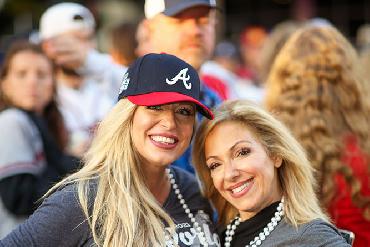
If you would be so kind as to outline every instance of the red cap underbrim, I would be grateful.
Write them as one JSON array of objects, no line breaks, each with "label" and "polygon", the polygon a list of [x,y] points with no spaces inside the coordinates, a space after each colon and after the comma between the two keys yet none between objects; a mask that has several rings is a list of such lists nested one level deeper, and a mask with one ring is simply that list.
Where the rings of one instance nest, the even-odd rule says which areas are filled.
[{"label": "red cap underbrim", "polygon": [[150,93],[138,95],[135,95],[127,96],[127,99],[131,102],[137,105],[144,106],[149,106],[160,105],[178,102],[192,102],[196,104],[197,108],[197,109],[201,114],[209,119],[213,119],[215,117],[214,116],[211,110],[197,100],[189,96],[180,93],[174,92],[154,92]]}]

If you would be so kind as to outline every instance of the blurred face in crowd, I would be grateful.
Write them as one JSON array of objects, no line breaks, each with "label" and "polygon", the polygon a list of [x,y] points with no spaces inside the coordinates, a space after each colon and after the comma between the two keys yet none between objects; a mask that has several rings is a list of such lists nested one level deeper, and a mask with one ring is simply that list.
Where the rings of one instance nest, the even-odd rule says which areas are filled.
[{"label": "blurred face in crowd", "polygon": [[56,49],[61,49],[66,48],[63,46],[72,45],[73,45],[73,41],[76,45],[91,48],[96,48],[95,34],[94,31],[86,28],[85,29],[73,30],[66,32],[42,41],[42,47],[44,51],[51,59],[54,59],[55,53],[54,55]]},{"label": "blurred face in crowd", "polygon": [[140,57],[141,56],[143,56],[151,52],[153,49],[150,43],[149,33],[148,28],[147,22],[143,21],[138,25],[136,32],[136,36],[137,46],[135,50],[136,55]]},{"label": "blurred face in crowd", "polygon": [[72,76],[79,76],[76,70],[82,66],[78,63],[68,63],[68,66],[65,66],[65,62],[69,60],[73,61],[74,56],[78,57],[80,51],[85,51],[96,48],[95,34],[93,30],[86,28],[84,29],[74,30],[63,33],[48,39],[42,41],[42,46],[43,50],[47,55],[51,59],[58,65],[58,69],[61,69],[64,74]]},{"label": "blurred face in crowd", "polygon": [[211,10],[209,7],[197,6],[185,10],[173,17],[159,14],[149,20],[149,39],[154,52],[163,52],[175,55],[192,65],[194,68],[199,69],[203,62],[213,53],[215,33],[215,10]]},{"label": "blurred face in crowd", "polygon": [[87,29],[75,30],[61,34],[43,41],[42,46],[43,50],[51,60],[53,60],[57,66],[56,67],[56,77],[58,78],[58,82],[61,82],[69,87],[79,89],[83,83],[83,76],[79,73],[77,69],[81,67],[82,64],[73,62],[78,57],[82,55],[78,52],[84,52],[96,47],[95,37],[93,30]]},{"label": "blurred face in crowd", "polygon": [[41,112],[47,104],[51,101],[53,94],[53,71],[51,62],[44,55],[27,50],[23,50],[15,54],[10,61],[7,73],[1,84],[1,88],[5,96],[14,106],[27,110]]},{"label": "blurred face in crowd", "polygon": [[185,150],[188,146],[192,136],[195,120],[195,106],[191,103],[182,102],[157,106],[139,106],[135,112],[132,125],[132,137],[134,146],[143,159],[143,164],[160,167],[166,166],[176,160]]},{"label": "blurred face in crowd", "polygon": [[64,35],[71,35],[78,39],[80,42],[84,44],[88,47],[92,48],[96,48],[96,44],[95,35],[94,31],[89,29],[82,29],[80,30],[72,31]]},{"label": "blurred face in crowd", "polygon": [[240,215],[243,220],[251,218],[257,213],[272,203],[281,199],[282,193],[278,178],[277,169],[282,164],[280,159],[275,160],[269,157],[264,147],[261,143],[246,126],[239,122],[235,121],[227,121],[219,124],[214,127],[207,137],[205,143],[205,154],[207,167],[210,169],[212,179],[215,187],[222,196],[236,208],[239,210]]}]

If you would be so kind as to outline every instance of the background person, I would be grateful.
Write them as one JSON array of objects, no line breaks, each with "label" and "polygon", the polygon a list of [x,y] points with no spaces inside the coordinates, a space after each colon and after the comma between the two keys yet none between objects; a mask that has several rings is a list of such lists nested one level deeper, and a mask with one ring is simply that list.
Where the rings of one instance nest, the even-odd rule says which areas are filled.
[{"label": "background person", "polygon": [[238,100],[223,103],[215,112],[215,119],[211,121],[204,120],[199,128],[195,138],[193,153],[194,163],[201,181],[204,194],[213,204],[217,210],[222,228],[221,240],[224,246],[349,246],[321,210],[315,191],[315,182],[312,168],[303,149],[285,126],[261,108],[247,101]]},{"label": "background person", "polygon": [[262,83],[265,84],[275,58],[290,36],[293,33],[301,27],[303,23],[297,21],[291,20],[286,20],[275,25],[266,38],[261,49],[259,60],[260,67],[258,75]]},{"label": "background person", "polygon": [[[44,202],[26,222],[0,242],[0,246],[27,245],[31,243],[38,246],[111,246],[220,246],[218,237],[214,230],[210,219],[212,212],[209,204],[200,194],[196,179],[190,174],[178,168],[167,167],[182,154],[188,146],[193,134],[196,112],[198,111],[209,119],[213,118],[212,112],[205,106],[199,102],[200,81],[196,71],[188,64],[174,56],[165,54],[149,54],[133,62],[124,77],[122,84],[118,103],[100,124],[95,138],[85,158],[85,164],[83,168],[65,179],[51,190]],[[172,83],[180,71],[184,71],[187,81]]]},{"label": "background person", "polygon": [[239,42],[242,61],[242,65],[237,72],[238,76],[239,76],[248,81],[253,83],[257,86],[262,87],[264,83],[259,76],[261,63],[260,65],[261,54],[263,51],[263,46],[268,34],[263,26],[253,25],[255,26],[249,26],[244,28],[240,35]]},{"label": "background person", "polygon": [[150,52],[152,49],[150,43],[149,37],[147,24],[144,18],[139,23],[137,27],[136,33],[135,35],[137,43],[137,46],[135,50],[135,54],[138,56],[143,56],[146,54],[150,53]]},{"label": "background person", "polygon": [[2,238],[34,211],[37,205],[37,201],[55,183],[68,173],[73,171],[78,166],[78,160],[64,154],[63,150],[68,142],[62,116],[58,110],[55,98],[55,89],[54,72],[52,62],[48,59],[39,46],[23,41],[16,41],[7,51],[0,74],[0,199],[0,237]]},{"label": "background person", "polygon": [[[71,153],[80,156],[84,153],[90,144],[96,125],[115,103],[116,95],[118,88],[119,80],[113,83],[110,79],[105,78],[104,74],[93,76],[79,71],[79,67],[75,65],[71,66],[66,66],[58,62],[53,56],[48,53],[49,57],[56,61],[56,76],[59,106],[65,120],[69,135],[69,142],[68,147]],[[80,4],[74,3],[59,3],[48,8],[43,14],[40,20],[40,35],[43,47],[46,50],[52,40],[62,35],[69,35],[75,37],[79,44],[87,49],[92,49],[96,46],[94,38],[95,21],[93,16],[89,10]]]},{"label": "background person", "polygon": [[[111,29],[110,36],[110,47],[109,52],[115,62],[124,66],[129,66],[137,57],[135,51],[137,48],[137,42],[136,37],[137,25],[133,23],[128,22],[124,22],[115,26]],[[141,54],[144,55],[146,54]]]},{"label": "background person", "polygon": [[367,101],[368,96],[364,87],[361,69],[356,52],[351,45],[333,26],[325,26],[310,26],[303,28],[292,35],[276,58],[268,78],[266,98],[266,105],[269,110],[278,113],[278,117],[290,128],[307,152],[314,168],[319,187],[318,193],[321,203],[328,211],[337,227],[355,232],[354,246],[367,246],[370,240],[370,208],[369,156],[370,144],[370,116]]},{"label": "background person", "polygon": [[248,99],[261,104],[263,100],[264,89],[260,86],[256,86],[253,82],[247,79],[239,77],[236,73],[236,71],[240,66],[237,47],[232,42],[226,41],[222,41],[217,44],[213,55],[212,59],[203,64],[201,68],[201,77],[206,85],[213,89],[220,95],[222,99]]}]

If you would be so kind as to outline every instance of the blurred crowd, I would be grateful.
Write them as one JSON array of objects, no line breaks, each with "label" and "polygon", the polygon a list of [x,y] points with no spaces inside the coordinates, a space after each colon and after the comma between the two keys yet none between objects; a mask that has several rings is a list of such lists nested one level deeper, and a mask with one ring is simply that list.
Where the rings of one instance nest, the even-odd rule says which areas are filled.
[{"label": "blurred crowd", "polygon": [[[262,26],[247,26],[238,35],[238,40],[224,39],[215,42],[216,14],[203,5],[176,14],[176,19],[157,15],[161,10],[149,4],[145,4],[145,18],[138,23],[121,23],[110,30],[108,54],[100,52],[96,43],[96,23],[89,9],[77,3],[60,3],[46,9],[39,22],[38,39],[13,41],[1,63],[0,82],[0,238],[4,237],[36,209],[43,195],[62,178],[82,167],[85,152],[90,146],[99,123],[116,102],[126,68],[137,58],[149,53],[166,53],[175,55],[192,65],[200,74],[202,103],[212,108],[224,101],[234,99],[248,99],[265,108],[284,122],[305,149],[313,166],[321,205],[338,228],[352,232],[355,236],[353,247],[369,246],[370,238],[370,94],[370,24],[364,25],[357,32],[356,44],[352,42],[327,20],[319,19],[300,21],[289,20],[276,24],[271,31]],[[191,147],[173,164],[194,173],[194,169],[191,163]]]}]

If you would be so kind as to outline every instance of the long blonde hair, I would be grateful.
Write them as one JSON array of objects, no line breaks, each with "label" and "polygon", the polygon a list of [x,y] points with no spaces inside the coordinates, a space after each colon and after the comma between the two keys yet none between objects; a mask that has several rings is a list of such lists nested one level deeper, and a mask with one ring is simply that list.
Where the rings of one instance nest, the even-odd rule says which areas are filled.
[{"label": "long blonde hair", "polygon": [[[342,174],[350,188],[353,203],[364,209],[364,216],[370,219],[370,197],[361,195],[361,185],[358,179],[354,176],[351,167],[343,160],[346,156],[345,138],[353,136],[366,156],[370,154],[370,111],[366,98],[370,96],[363,80],[358,57],[352,45],[332,26],[318,27],[308,26],[296,32],[287,42],[277,57],[270,73],[267,84],[266,105],[269,110],[277,113],[279,118],[289,127],[308,153],[313,166],[316,170],[316,176],[320,185],[319,196],[323,205],[327,207],[332,201],[337,191],[334,177],[338,174]],[[370,172],[370,161],[366,160],[367,171]]]},{"label": "long blonde hair", "polygon": [[132,119],[137,106],[126,99],[121,99],[100,124],[93,142],[84,159],[85,164],[82,169],[68,177],[53,187],[47,194],[48,195],[62,186],[73,183],[77,185],[79,200],[90,226],[95,243],[99,246],[107,247],[136,246],[165,246],[164,227],[169,226],[174,229],[173,221],[161,207],[147,187],[144,180],[144,175],[140,166],[138,154],[132,142]]},{"label": "long blonde hair", "polygon": [[282,164],[278,171],[278,175],[286,203],[284,203],[286,220],[295,226],[308,222],[316,218],[327,220],[326,215],[322,212],[317,199],[314,188],[316,184],[313,175],[312,167],[306,157],[305,152],[286,127],[272,116],[261,108],[246,100],[237,100],[223,103],[214,113],[215,117],[213,121],[204,120],[201,124],[197,132],[194,143],[193,154],[193,162],[201,182],[201,187],[205,197],[211,200],[219,215],[219,223],[225,225],[237,214],[237,210],[230,203],[226,201],[216,189],[213,184],[210,172],[206,164],[205,153],[205,142],[208,135],[214,127],[221,123],[228,121],[236,121],[241,123],[251,130],[264,147],[269,156],[282,159]]}]

